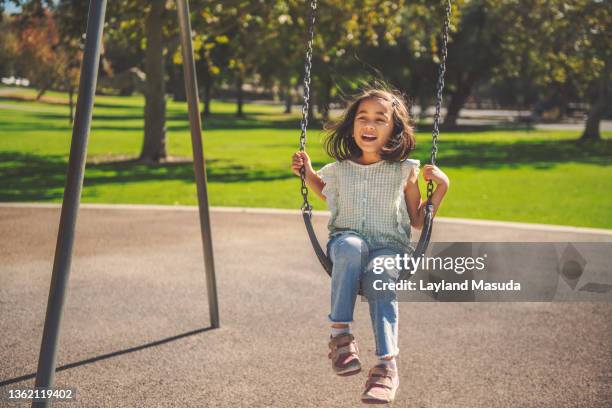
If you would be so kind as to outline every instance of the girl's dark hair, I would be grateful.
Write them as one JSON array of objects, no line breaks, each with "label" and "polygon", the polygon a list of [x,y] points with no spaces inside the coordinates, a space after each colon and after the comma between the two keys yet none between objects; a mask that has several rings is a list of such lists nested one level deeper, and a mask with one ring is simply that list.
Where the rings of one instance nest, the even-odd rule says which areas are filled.
[{"label": "girl's dark hair", "polygon": [[343,114],[339,120],[326,123],[324,129],[328,132],[324,142],[325,149],[329,155],[339,161],[358,158],[362,155],[362,150],[358,147],[352,134],[356,115],[361,102],[370,99],[378,99],[390,102],[392,110],[393,129],[390,140],[382,149],[381,156],[384,160],[395,161],[401,161],[406,159],[415,147],[416,143],[414,135],[414,130],[410,123],[410,116],[403,96],[399,91],[380,85],[366,88],[350,100]]}]

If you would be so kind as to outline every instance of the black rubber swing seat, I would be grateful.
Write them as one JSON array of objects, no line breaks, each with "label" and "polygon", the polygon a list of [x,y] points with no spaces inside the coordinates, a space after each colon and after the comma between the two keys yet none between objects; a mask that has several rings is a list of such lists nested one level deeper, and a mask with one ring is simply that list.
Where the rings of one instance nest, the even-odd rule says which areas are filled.
[{"label": "black rubber swing seat", "polygon": [[[442,94],[444,86],[444,76],[446,68],[447,47],[451,10],[451,0],[446,0],[445,13],[443,24],[441,53],[436,90],[436,99],[432,139],[432,147],[430,163],[435,166],[437,152],[437,140],[439,133],[440,112],[442,103]],[[306,46],[305,70],[303,79],[304,83],[304,100],[302,110],[301,132],[300,139],[300,150],[305,152],[308,121],[308,113],[310,101],[310,85],[313,49],[314,31],[316,16],[317,0],[310,0],[311,15],[309,20],[308,39]],[[304,201],[302,208],[303,218],[310,241],[317,257],[327,274],[331,277],[333,268],[333,263],[321,246],[312,225],[312,208],[308,202],[308,190],[305,179],[305,168],[301,167],[301,191]],[[412,259],[418,259],[424,255],[430,242],[432,230],[434,209],[432,204],[433,182],[429,180],[427,186],[427,200],[425,208],[424,222],[419,240],[412,254]],[[401,270],[399,280],[404,280],[409,278],[417,271]],[[410,264],[415,266],[416,262]]]},{"label": "black rubber swing seat", "polygon": [[[331,277],[333,268],[333,263],[320,244],[313,227],[312,222],[312,212],[305,209],[302,212],[304,223],[312,246],[319,261],[327,274]],[[430,242],[433,224],[433,205],[429,202],[425,207],[425,213],[424,222],[419,240],[411,256],[414,259],[418,259],[424,255]],[[406,280],[410,278],[411,274],[411,270],[404,270],[400,273],[399,280]],[[408,263],[412,265],[416,263]]]}]

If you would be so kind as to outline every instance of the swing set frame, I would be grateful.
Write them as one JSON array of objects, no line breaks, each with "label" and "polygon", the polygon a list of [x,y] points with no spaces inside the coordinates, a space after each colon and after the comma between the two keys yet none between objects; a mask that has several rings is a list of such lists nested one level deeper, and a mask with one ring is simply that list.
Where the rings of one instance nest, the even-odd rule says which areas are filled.
[{"label": "swing set frame", "polygon": [[[90,0],[89,7],[84,51],[80,74],[80,79],[67,174],[62,205],[49,294],[35,383],[36,388],[49,389],[53,387],[55,374],[61,322],[69,277],[77,217],[80,203],[89,135],[93,109],[107,0]],[[180,33],[184,72],[197,192],[201,235],[202,239],[210,319],[211,328],[220,327],[208,199],[205,162],[203,151],[198,91],[195,70],[188,0],[176,0]],[[50,407],[51,399],[33,400],[31,407]]]},{"label": "swing set frame", "polygon": [[[88,142],[93,109],[107,0],[90,0],[89,5],[85,43],[71,144],[52,273],[35,383],[36,388],[48,389],[53,388],[62,316],[71,265],[76,225],[82,190]],[[202,144],[201,119],[199,113],[199,101],[194,58],[188,0],[176,0],[178,16],[193,154],[201,234],[202,240],[211,327],[216,329],[220,326],[208,198],[205,161]],[[300,150],[305,151],[310,91],[310,76],[312,65],[312,47],[317,5],[317,0],[310,0],[311,12],[307,45],[304,81],[304,99],[301,124]],[[451,8],[450,0],[447,0],[443,37],[442,57],[439,71],[430,162],[435,165],[440,111],[444,78],[448,30]],[[301,191],[304,202],[301,209],[308,234],[316,254],[327,273],[331,275],[332,264],[319,243],[312,226],[312,208],[308,201],[308,190],[305,183],[305,169],[301,167]],[[425,252],[431,235],[433,208],[431,201],[433,186],[431,180],[428,184],[425,225],[413,257]],[[33,400],[32,407],[50,407],[51,399]]]}]

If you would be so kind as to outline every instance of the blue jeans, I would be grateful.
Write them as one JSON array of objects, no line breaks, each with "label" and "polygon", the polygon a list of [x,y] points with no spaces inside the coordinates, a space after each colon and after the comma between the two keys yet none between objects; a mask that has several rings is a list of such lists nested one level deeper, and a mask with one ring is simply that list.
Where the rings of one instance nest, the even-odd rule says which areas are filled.
[{"label": "blue jeans", "polygon": [[[365,240],[359,235],[351,231],[347,231],[332,237],[327,246],[329,256],[333,263],[331,293],[331,312],[329,316],[329,321],[335,323],[351,323],[353,319],[353,313],[357,295],[361,286],[364,296],[368,299],[370,316],[376,344],[376,355],[380,357],[396,356],[399,352],[398,335],[398,303],[394,291],[374,290],[374,281],[393,282],[398,279],[399,271],[396,267],[390,268],[384,268],[384,264],[379,260],[384,270],[380,273],[373,273],[374,260],[380,257],[385,258],[389,257],[394,258],[398,254],[403,255],[403,252],[389,248],[371,250]],[[375,286],[381,288],[381,282]]]}]

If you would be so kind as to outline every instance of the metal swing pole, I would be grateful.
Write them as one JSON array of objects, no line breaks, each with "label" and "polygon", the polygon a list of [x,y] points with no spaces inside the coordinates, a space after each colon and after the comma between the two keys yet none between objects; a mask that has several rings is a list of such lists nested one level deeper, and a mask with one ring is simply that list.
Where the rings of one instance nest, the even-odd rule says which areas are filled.
[{"label": "metal swing pole", "polygon": [[[99,63],[101,41],[107,0],[91,0],[89,7],[84,54],[80,74],[80,79],[73,131],[57,241],[41,346],[35,383],[35,387],[51,388],[54,382],[57,352],[59,344],[60,328],[71,263],[74,235],[81,195],[88,142]],[[42,401],[32,401],[32,407],[47,407],[52,404],[48,398]]]},{"label": "metal swing pole", "polygon": [[214,263],[209,211],[205,161],[203,151],[200,113],[198,92],[192,43],[192,33],[190,23],[188,0],[177,0],[177,9],[180,28],[180,35],[186,93],[190,126],[198,201],[201,231],[204,254],[204,262],[206,277],[209,307],[210,321],[212,328],[220,328]]}]

